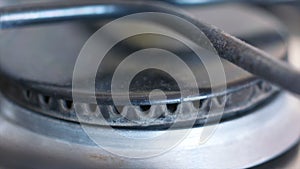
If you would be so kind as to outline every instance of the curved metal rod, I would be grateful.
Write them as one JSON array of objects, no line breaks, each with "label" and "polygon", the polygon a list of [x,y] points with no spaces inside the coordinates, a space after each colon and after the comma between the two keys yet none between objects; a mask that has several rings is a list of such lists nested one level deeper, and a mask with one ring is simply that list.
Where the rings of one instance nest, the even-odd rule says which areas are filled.
[{"label": "curved metal rod", "polygon": [[[251,73],[275,84],[289,91],[300,94],[300,72],[299,72],[286,63],[275,59],[264,52],[226,33],[219,29],[207,24],[200,22],[196,19],[175,7],[164,4],[147,2],[147,3],[132,1],[110,1],[106,2],[92,1],[82,1],[78,2],[60,2],[25,5],[2,8],[0,10],[0,29],[10,28],[27,25],[46,23],[61,21],[96,18],[108,18],[141,12],[162,12],[175,15],[184,19],[192,23],[205,33],[221,57],[246,70]],[[200,45],[199,37],[196,35],[189,38]],[[188,30],[177,30],[183,32]]]}]

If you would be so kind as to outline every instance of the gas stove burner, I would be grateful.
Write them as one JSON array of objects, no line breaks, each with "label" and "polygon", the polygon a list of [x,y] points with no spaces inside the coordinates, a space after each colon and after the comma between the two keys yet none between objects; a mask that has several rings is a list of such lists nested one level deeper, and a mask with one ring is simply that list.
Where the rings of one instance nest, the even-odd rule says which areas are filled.
[{"label": "gas stove burner", "polygon": [[[8,48],[1,49],[3,55],[10,55],[1,60],[2,76],[3,80],[2,86],[3,94],[21,106],[46,115],[72,121],[78,121],[74,108],[71,92],[72,88],[72,75],[78,51],[83,43],[99,28],[94,24],[90,25],[79,23],[73,23],[19,29],[16,37],[14,30],[5,32],[5,36],[13,37],[5,44],[9,46],[20,46],[19,50]],[[173,124],[178,110],[182,107],[187,114],[198,113],[195,125],[202,125],[207,118],[211,104],[221,107],[225,105],[224,112],[216,112],[215,115],[222,114],[224,119],[231,119],[246,113],[256,106],[264,103],[279,91],[277,87],[246,72],[224,60],[222,61],[225,71],[228,90],[212,95],[209,88],[209,78],[199,64],[193,60],[187,60],[193,68],[202,70],[199,74],[203,77],[199,96],[189,97],[187,102],[182,99],[177,85],[167,75],[160,71],[151,70],[135,78],[132,83],[131,99],[136,105],[115,105],[111,102],[106,102],[109,98],[112,75],[112,68],[108,68],[102,73],[106,75],[97,78],[97,90],[101,104],[101,113],[106,115],[106,121],[110,126],[123,127],[155,127],[159,128]],[[245,16],[234,21],[242,24],[251,21],[252,25],[237,29],[230,26],[230,17],[215,24],[243,40],[268,52],[278,59],[286,59],[285,37],[277,32],[284,32],[275,28],[279,26],[272,20],[263,25],[257,20],[260,16],[251,15],[252,8],[243,7],[244,11],[240,9],[236,12],[229,12],[239,7],[224,6],[216,8],[198,9],[187,9],[191,13],[203,17],[209,23],[217,22],[212,19],[236,14]],[[135,114],[152,111],[158,113],[164,110],[162,118],[128,121],[123,115],[128,112]],[[148,95],[154,89],[162,89],[169,100],[157,100],[154,105],[149,104]],[[90,112],[84,120],[85,123],[105,125],[102,118],[90,118]],[[80,102],[79,106],[86,111],[95,112],[98,105]],[[61,46],[56,40],[61,38],[68,39],[70,47]],[[182,122],[191,120],[192,115],[188,115],[181,118]],[[114,56],[115,60],[111,60],[104,64],[111,65],[119,58]],[[146,37],[138,38],[131,41],[142,42]],[[45,45],[47,49],[47,56],[39,57],[45,54]],[[160,81],[164,79],[164,84],[154,83]],[[56,63],[50,68],[49,63]],[[51,38],[44,38],[46,36],[51,34]],[[17,70],[13,65],[19,65]],[[214,14],[210,10],[219,12]],[[133,73],[129,69],[127,74]],[[31,43],[25,43],[30,39]],[[149,79],[143,80],[144,76]],[[101,95],[107,96],[102,99]],[[79,36],[71,36],[75,34]],[[34,50],[36,48],[41,50]]]},{"label": "gas stove burner", "polygon": [[[300,127],[299,100],[279,88],[288,86],[283,82],[256,76],[238,67],[244,63],[246,70],[256,73],[255,64],[250,65],[247,60],[232,61],[237,51],[251,58],[254,54],[271,56],[282,63],[287,61],[288,37],[284,26],[274,17],[260,8],[244,4],[221,4],[209,6],[180,6],[187,14],[177,14],[186,19],[190,19],[188,15],[195,16],[197,23],[212,42],[221,56],[226,78],[226,90],[212,91],[209,76],[204,65],[192,59],[185,60],[192,70],[198,70],[198,76],[201,80],[198,95],[183,97],[174,79],[167,73],[154,69],[148,69],[137,74],[130,84],[130,100],[133,105],[123,104],[115,105],[111,95],[111,86],[114,70],[124,57],[138,50],[154,47],[147,41],[156,40],[156,46],[165,45],[167,49],[178,52],[188,59],[193,54],[183,48],[180,43],[171,42],[169,38],[152,35],[131,37],[116,45],[110,57],[102,64],[105,68],[98,72],[95,81],[95,96],[97,104],[86,99],[79,103],[73,100],[74,95],[72,86],[74,69],[81,48],[90,37],[113,17],[130,13],[129,8],[136,12],[148,11],[169,12],[177,15],[172,6],[148,5],[137,2],[83,2],[61,3],[37,6],[9,7],[1,12],[0,19],[1,37],[6,41],[0,41],[0,126],[0,152],[0,165],[11,168],[95,168],[183,168],[188,166],[194,168],[240,168],[251,167],[276,157],[297,143],[299,139]],[[162,135],[167,131],[171,133],[161,144],[167,144],[175,139],[176,133],[188,133],[184,139],[174,148],[159,155],[138,159],[125,157],[132,152],[143,155],[153,151],[150,144],[133,144],[127,138],[150,138]],[[220,121],[215,132],[205,143],[200,143],[199,137],[206,129],[210,129],[219,117]],[[89,10],[81,10],[82,14],[72,13],[82,7],[101,9],[102,5],[106,7],[110,6],[111,12],[88,14]],[[223,45],[240,43],[231,35],[267,53],[263,53],[242,42],[240,48],[236,49],[230,46],[222,53]],[[150,93],[155,89],[163,91],[166,97],[150,100]],[[191,81],[187,81],[182,72],[179,76],[187,89],[191,89]],[[139,118],[138,114],[155,114],[153,118]],[[211,30],[205,24],[201,25],[198,21],[209,23],[218,27]],[[101,145],[91,136],[101,134]],[[218,36],[219,29],[229,33],[230,35]],[[124,137],[114,136],[110,127]],[[130,65],[124,74],[133,74]],[[55,21],[66,21],[53,24],[39,24]],[[95,20],[98,15],[103,16],[102,20]],[[211,63],[210,67],[218,67],[217,63]],[[85,91],[81,91],[83,96],[90,96]],[[178,117],[179,111],[183,111],[184,115]],[[124,114],[130,114],[132,118],[128,119]],[[42,15],[34,12],[47,11]],[[227,43],[217,42],[224,38]],[[175,128],[170,128],[174,123],[178,123]],[[166,1],[178,5],[177,1]],[[266,69],[266,75],[273,70]],[[194,122],[192,126],[186,127],[190,122]],[[261,66],[259,59],[254,62]],[[127,93],[119,93],[121,98]],[[15,163],[10,159],[19,159]],[[59,13],[64,8],[66,13]],[[262,56],[261,63],[265,61]],[[100,110],[102,115],[96,113]],[[175,64],[170,60],[170,65]],[[233,56],[227,56],[231,52]],[[33,26],[26,25],[38,24]]]}]

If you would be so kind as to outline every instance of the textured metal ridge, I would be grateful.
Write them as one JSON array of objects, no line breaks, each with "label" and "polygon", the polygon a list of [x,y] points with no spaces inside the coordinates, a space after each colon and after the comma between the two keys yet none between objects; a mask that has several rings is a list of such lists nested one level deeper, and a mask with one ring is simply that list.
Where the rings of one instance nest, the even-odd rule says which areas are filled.
[{"label": "textured metal ridge", "polygon": [[[87,103],[75,103],[71,100],[47,96],[35,90],[26,89],[18,85],[7,85],[5,90],[2,91],[4,95],[14,102],[21,106],[39,113],[61,119],[76,122],[80,122],[99,125],[107,125],[119,127],[136,127],[167,126],[173,124],[175,121],[182,122],[196,121],[195,125],[201,125],[208,117],[208,110],[216,110],[209,114],[209,116],[216,116],[223,115],[224,118],[228,117],[232,117],[238,114],[243,113],[252,108],[262,103],[280,90],[278,88],[263,80],[255,80],[253,82],[238,88],[228,89],[225,93],[221,93],[218,95],[209,95],[203,99],[193,101],[170,104],[140,105],[132,106],[120,105],[122,106],[108,105],[99,105]],[[224,114],[218,110],[224,108]],[[147,114],[152,114],[152,116],[148,118]],[[80,121],[78,120],[77,115],[80,115]],[[77,112],[75,112],[75,106],[77,106]],[[101,115],[97,113],[100,109]]]}]

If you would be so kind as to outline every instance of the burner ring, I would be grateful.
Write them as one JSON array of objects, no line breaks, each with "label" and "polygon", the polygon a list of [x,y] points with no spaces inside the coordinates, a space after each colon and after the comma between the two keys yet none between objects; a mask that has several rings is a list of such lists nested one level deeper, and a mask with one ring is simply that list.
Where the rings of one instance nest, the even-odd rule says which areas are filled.
[{"label": "burner ring", "polygon": [[[231,119],[245,114],[252,108],[262,104],[267,100],[274,96],[280,91],[277,87],[263,80],[258,79],[245,85],[230,89],[225,93],[220,93],[220,95],[209,95],[205,98],[201,99],[178,103],[147,105],[138,105],[135,107],[130,106],[100,105],[99,107],[95,104],[83,103],[77,103],[83,110],[81,117],[85,117],[85,119],[80,121],[82,122],[90,124],[104,125],[108,124],[115,127],[130,127],[135,128],[140,127],[144,127],[144,129],[150,129],[157,128],[162,129],[171,126],[176,118],[179,124],[181,121],[182,123],[194,120],[192,115],[188,115],[191,113],[198,113],[195,125],[203,125],[208,118],[207,112],[212,104],[216,107],[220,106],[224,108],[224,112],[216,112],[212,115],[217,116],[223,115],[222,119]],[[77,111],[75,113],[73,101],[55,97],[44,95],[38,91],[30,89],[25,89],[20,85],[9,83],[3,93],[4,95],[18,104],[28,109],[61,119],[77,122]],[[133,113],[141,113],[151,111],[157,112],[164,111],[164,116],[148,121],[150,119],[144,120],[129,120],[121,115],[128,112]],[[95,113],[97,108],[102,108],[101,109],[101,113],[108,115],[106,119],[101,118]],[[180,105],[187,115],[178,117],[176,115]]]}]

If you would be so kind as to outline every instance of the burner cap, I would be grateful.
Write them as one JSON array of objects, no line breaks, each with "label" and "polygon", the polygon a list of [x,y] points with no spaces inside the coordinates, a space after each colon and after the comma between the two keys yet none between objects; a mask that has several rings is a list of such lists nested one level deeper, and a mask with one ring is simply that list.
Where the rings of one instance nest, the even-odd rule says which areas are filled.
[{"label": "burner cap", "polygon": [[[72,98],[72,76],[75,63],[80,50],[89,37],[100,27],[93,23],[70,23],[50,25],[45,25],[2,31],[2,40],[0,48],[1,54],[0,60],[1,80],[1,90],[6,97],[20,105],[34,111],[64,120],[77,121]],[[265,101],[279,91],[273,85],[256,77],[226,61],[222,59],[227,81],[227,92],[211,95],[207,73],[202,65],[192,60],[187,60],[194,69],[199,69],[202,80],[201,82],[200,95],[187,102],[181,102],[179,89],[174,80],[164,72],[153,69],[146,70],[138,74],[131,83],[131,98],[135,106],[121,105],[116,106],[108,99],[110,94],[110,86],[113,70],[111,65],[116,65],[119,55],[130,54],[130,50],[124,50],[124,45],[129,44],[126,49],[133,45],[134,49],[145,47],[136,45],[140,41],[144,40],[145,36],[135,36],[115,47],[121,52],[112,59],[108,59],[106,63],[107,67],[96,79],[96,92],[99,92],[100,105],[85,103],[81,105],[85,111],[94,112],[99,107],[104,115],[105,119],[110,125],[120,127],[135,127],[164,126],[171,123],[174,115],[180,105],[188,114],[198,113],[196,124],[202,124],[206,117],[205,113],[211,104],[218,105],[225,104],[224,117],[229,119],[235,117],[238,113],[246,112],[251,108]],[[197,16],[206,22],[210,23],[243,40],[269,53],[279,59],[286,59],[287,48],[281,25],[269,15],[255,8],[243,6],[222,5],[211,7],[186,7],[186,10]],[[139,119],[130,122],[119,115],[124,111],[131,111],[135,113],[154,111],[166,111],[163,116],[152,121],[143,121]],[[167,97],[153,105],[149,103],[148,96],[153,89],[161,89]],[[168,47],[183,53],[188,58],[189,52],[183,51],[174,43]],[[97,119],[86,118],[85,123],[102,124],[102,119]],[[153,35],[147,35],[149,39],[156,37]],[[181,121],[192,120],[187,117]],[[186,82],[186,87],[189,88],[189,82]]]}]

